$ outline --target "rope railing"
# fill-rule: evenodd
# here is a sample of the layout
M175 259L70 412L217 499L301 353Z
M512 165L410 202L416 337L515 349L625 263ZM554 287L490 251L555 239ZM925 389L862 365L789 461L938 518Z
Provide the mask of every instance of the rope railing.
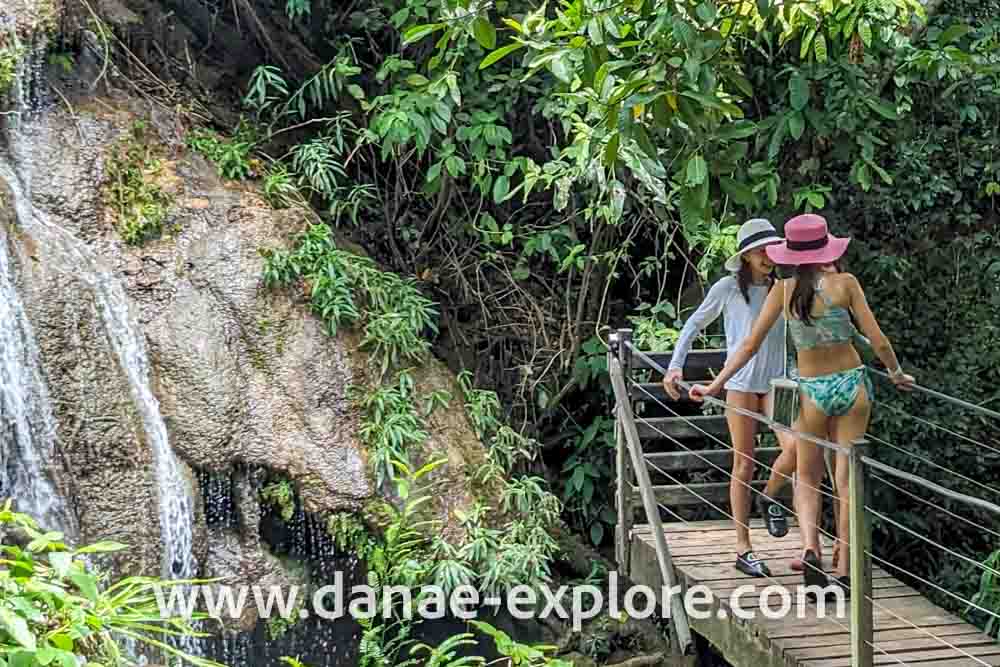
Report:
M949 510L891 481L905 482L991 514L1000 515L1000 504L953 490L919 476L883 463L870 456L870 445L863 442L848 446L811 434L798 431L760 413L731 405L712 396L703 396L703 403L748 417L776 432L789 434L797 439L846 455L850 470L850 489L836 491L849 494L850 539L846 540L823 529L816 518L798 524L814 526L818 533L848 547L848 553L841 553L842 558L849 558L851 581L851 627L835 622L851 636L852 666L871 667L876 652L898 664L907 664L897 656L884 650L874 639L874 612L877 608L964 657L988 667L989 663L936 634L912 622L875 600L871 579L872 563L877 562L992 618L1000 620L1000 615L875 554L871 542L871 521L873 517L992 576L1000 577L999 570L946 546L871 506L871 488L865 479L873 479L985 532L1000 538L1000 533ZM672 408L625 372L633 355L647 368L666 374L667 370L648 354L634 346L626 329L613 336L609 354L609 369L628 380L632 391L646 395L641 400L654 404L695 431L720 444L734 456L749 459L776 475L791 477L755 459L753 455L738 450L701 426L698 422ZM799 517L798 513L723 467L657 426L657 421L643 420L644 426L690 455L748 489L752 497L756 494L780 505L792 516ZM652 470L730 520L749 531L749 521L744 523L644 455L639 444L629 442L638 448L639 459L633 458L633 465ZM910 456L935 469L953 475L974 486L997 494L1000 490L871 434L866 435L874 441ZM1000 413L920 385L913 385L914 390L993 419L1000 419ZM943 426L878 401L904 416L999 454L1000 450ZM616 386L616 401L628 404L627 417L632 420L631 401L636 395ZM655 506L686 524L690 522L656 499ZM839 501L838 497L822 489L809 486L811 490ZM638 489L652 496L648 472L644 472L646 489ZM676 384L689 392L693 385L680 379ZM889 377L885 372L869 367L877 375ZM631 438L638 439L633 422ZM619 487L623 483L619 471Z

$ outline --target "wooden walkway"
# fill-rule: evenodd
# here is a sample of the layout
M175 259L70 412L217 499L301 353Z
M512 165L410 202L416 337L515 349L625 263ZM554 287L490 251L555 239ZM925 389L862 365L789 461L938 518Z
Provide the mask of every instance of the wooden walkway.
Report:
M772 579L753 579L735 569L735 533L730 520L665 523L664 528L680 585L690 587L701 583L713 591L709 619L689 617L691 628L712 643L734 667L852 667L850 636L850 607L847 603L839 616L835 604L827 604L827 618L818 618L815 605L807 604L797 613L797 594L803 575L790 569L789 562L800 554L800 539L794 524L785 538L771 538L759 519L751 521L751 534L756 553L767 560L773 575ZM872 572L875 646L874 665L914 665L920 667L965 667L1000 666L1000 643L934 604L877 566ZM659 589L661 582L653 536L648 525L633 525L630 537L630 572L632 581ZM741 595L739 607L747 613L757 612L750 621L734 616L729 604L734 589L750 584L760 590L779 584L791 593L792 611L780 619L769 619L761 612L758 595ZM824 548L825 564L828 569L832 550L828 542ZM772 595L768 608L777 608L781 598ZM949 648L946 642L962 649Z

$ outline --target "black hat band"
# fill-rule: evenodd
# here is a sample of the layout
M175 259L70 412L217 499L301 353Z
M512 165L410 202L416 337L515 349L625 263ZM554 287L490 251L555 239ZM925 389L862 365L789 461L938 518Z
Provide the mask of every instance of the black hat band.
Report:
M804 251L820 249L828 245L830 236L826 235L819 239L804 241L797 241L789 240L786 242L786 246L789 250L798 251Z
M738 249L738 253L742 253L748 246L760 240L768 238L772 238L776 241L780 241L773 230L765 230L753 234L747 237L740 242Z

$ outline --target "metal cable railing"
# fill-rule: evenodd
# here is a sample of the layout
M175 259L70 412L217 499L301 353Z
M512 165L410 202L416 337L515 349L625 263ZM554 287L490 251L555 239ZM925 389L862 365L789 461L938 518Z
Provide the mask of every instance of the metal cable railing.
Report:
M893 450L916 459L927 465L957 477L973 485L996 494L1000 495L1000 489L995 488L973 479L965 475L933 461L928 458L907 450L869 432L867 435L870 439Z
M1000 455L1000 449L984 443L925 418L913 415L898 407L886 402L878 400L875 403L907 418L912 419L922 424L939 431L947 433L952 436L973 445L983 448L996 454Z
M932 502L926 498L920 496L876 473L871 473L873 478L916 501L942 512L978 530L989 533L995 537L1000 538L1000 532L991 529L966 517L960 515Z
M898 615L892 610L876 601L873 596L868 596L867 600L880 611L885 612L940 643L946 648L952 649L972 660L987 667L991 667L987 662L952 643L940 635L936 635ZM674 476L647 460L646 464L672 482L680 486L706 504L727 518L750 531L750 526L737 520L733 514L727 512L718 505L695 491L681 482ZM656 426L652 426L660 435L680 447L701 458L695 451L689 448L677 439L664 432ZM909 664L902 661L898 657L888 653L875 642L864 641L884 655L892 659L898 664ZM829 533L821 528L817 527L820 533L836 542L845 542L836 536ZM733 480L745 485L753 492L764 495L760 490L756 489L727 473ZM659 399L646 392L644 392L660 405L666 407ZM835 619L831 619L839 626L849 632L849 628ZM886 517L866 506L868 510L881 518ZM683 416L677 415L693 426L694 422ZM704 460L717 469L727 472L706 459ZM775 578L768 576L762 578L778 583ZM671 512L664 504L658 503L659 507ZM903 568L893 566L899 571L910 573ZM632 382L639 389L645 391L639 384ZM999 575L1000 573L990 568L985 568ZM981 563L968 559L972 562L984 567ZM813 567L803 562L803 566ZM798 515L792 511L793 517ZM690 523L686 520L681 519L685 523Z
M874 640L873 610L877 609L903 622L963 657L988 667L989 663L936 634L910 621L876 600L871 587L871 563L877 562L992 618L1000 620L1000 614L975 603L911 571L874 554L871 545L870 519L858 517L873 517L988 574L1000 577L1000 571L938 542L870 506L870 486L864 483L864 477L876 479L905 494L985 532L1000 537L1000 533L940 506L886 478L918 485L927 490L992 514L1000 515L1000 505L950 489L911 473L897 469L868 456L868 445L846 446L814 435L799 432L759 413L734 406L710 396L704 396L704 403L749 417L777 432L789 433L797 439L846 455L851 463L850 505L854 508L851 515L851 540L845 540L822 529L818 522L813 522L818 533L850 548L852 600L860 599L869 605L867 611L852 609L852 617L857 625L851 628L838 624L851 634L852 656L854 667L864 667L873 664L873 650L899 664L908 664L883 649ZM661 429L652 421L644 421L645 426L691 455L749 490L773 502L778 501ZM755 461L752 455L742 452L667 405L640 383L628 378L633 389L645 394L644 400L652 402L696 431L721 444L735 456L741 456ZM750 527L643 455L639 444L629 442L639 448L639 461L749 532ZM871 439L936 469L955 476L976 487L997 494L999 490L920 455L870 434ZM994 419L1000 419L1000 414L982 406L918 385L912 385L915 390ZM906 417L998 454L1000 450L934 422L908 413L889 404L879 401L883 405ZM647 354L633 345L627 335L616 342L611 359L620 356L618 345L642 360L646 367L666 373L665 369ZM689 522L658 500L655 505L685 523ZM854 585L859 571L865 580L861 590ZM765 464L758 463L773 474L790 477ZM837 499L823 489L810 486L810 490ZM690 392L691 384L680 380L679 385ZM779 502L793 517L798 515L793 508L788 508ZM623 399L616 386L616 396L620 404ZM631 398L626 391L624 401L630 405ZM871 368L877 374L888 377L884 372ZM645 473L645 484L649 485L649 475ZM627 415L632 418L630 406Z
M959 398L950 396L943 393L915 383L911 386L915 390L924 393L933 397L962 407L967 409L992 418L996 420L1000 420L1000 412L995 411ZM869 365L868 368L874 373L880 376L891 380L891 375Z

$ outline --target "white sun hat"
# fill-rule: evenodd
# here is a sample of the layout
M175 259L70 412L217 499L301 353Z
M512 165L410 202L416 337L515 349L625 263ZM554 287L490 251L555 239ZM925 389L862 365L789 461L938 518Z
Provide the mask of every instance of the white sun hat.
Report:
M726 261L725 268L731 272L739 272L742 262L741 258L742 254L752 249L762 246L782 242L784 239L778 235L774 227L767 219L756 218L747 221L740 228L737 235L737 241L738 247L737 252Z

